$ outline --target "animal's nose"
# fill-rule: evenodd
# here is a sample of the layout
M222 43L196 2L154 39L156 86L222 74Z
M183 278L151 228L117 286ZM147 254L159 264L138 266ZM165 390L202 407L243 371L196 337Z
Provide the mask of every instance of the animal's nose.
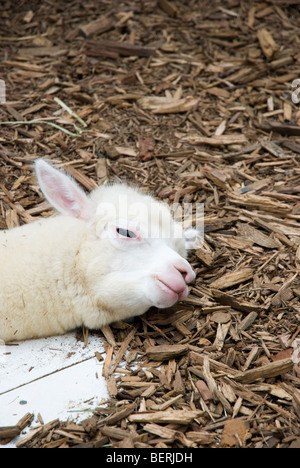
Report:
M191 282L195 279L195 273L187 262L185 263L181 262L180 264L175 264L174 266L177 271L181 274L184 280L187 284Z
M163 290L164 294L169 298L171 297L174 304L178 300L182 300L186 298L188 294L188 288L187 284L195 279L195 274L190 265L184 258L178 258L170 264L169 264L167 269L158 273L154 275L154 279L155 279L159 288ZM169 299L168 302L169 305Z

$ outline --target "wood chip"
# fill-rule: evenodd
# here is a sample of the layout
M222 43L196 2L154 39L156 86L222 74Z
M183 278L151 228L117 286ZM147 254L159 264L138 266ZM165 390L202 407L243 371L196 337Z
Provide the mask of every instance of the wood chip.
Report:
M196 98L189 96L180 99L159 97L154 96L150 96L139 99L138 104L144 109L150 109L153 114L169 114L185 112L189 111L197 106L199 101L198 98Z
M175 440L179 441L184 447L195 447L195 445L193 441L188 440L182 432L177 431L161 426L160 425L151 423L153 424L145 424L144 429L152 434L153 434L162 438L169 439L176 441Z
M87 47L86 54L90 56L101 56L101 53L107 53L115 54L116 58L118 55L125 56L129 56L148 57L156 53L156 47L146 47L138 45L110 40L100 40L96 41L88 41L86 44Z
M238 330L241 331L247 330L254 322L256 319L258 315L256 312L252 311L246 316L238 326Z
M113 28L114 23L112 19L113 18L103 17L89 23L85 25L80 26L79 29L80 31L84 37L88 37L94 34L100 34Z
M272 249L277 248L279 247L279 243L274 240L248 224L238 224L238 230L240 234L248 239L252 240L255 243L263 247Z
M250 268L244 268L240 270L235 272L229 272L224 275L220 278L212 282L210 286L215 289L221 289L219 290L225 289L244 282L247 281L253 277L253 270Z
M213 265L213 255L209 252L203 249L197 249L195 253L196 255L201 261L205 266L209 267Z
M117 353L114 360L113 361L110 368L109 374L113 373L126 352L129 345L135 335L137 330L137 326L136 326L132 328L132 329L124 340Z
M14 426L0 427L0 440L3 439L12 439L16 437L29 425L32 420L34 416L33 414L29 413L28 413Z
M133 403L122 410L118 411L114 414L109 417L106 421L106 424L111 425L115 425L115 424L123 419L128 417L134 411L135 407L135 406Z
M193 136L192 135L184 138L183 140L196 145L204 144L214 146L224 146L236 144L242 144L247 143L247 140L245 136L241 134L233 134L231 135L225 135L209 137Z
M211 320L219 324L222 324L230 322L231 316L229 313L220 312L216 312L212 314Z
M180 356L188 352L188 346L184 345L160 345L162 346L157 346L149 347L146 349L146 353L149 358L149 359L157 361L162 361L171 359L175 357Z
M281 360L270 363L260 367L236 374L234 378L236 381L244 383L251 383L256 381L260 379L274 377L278 375L285 374L291 370L293 366L293 361L289 357L285 359Z
M273 59L276 55L278 51L279 47L278 46L275 42L272 36L268 30L264 28L262 28L257 31L257 35L259 42L260 45L266 58L269 60Z
M210 369L209 359L206 357L204 358L203 369L203 373L205 380L212 395L215 400L219 401L226 411L230 414L232 413L232 408L230 404L225 397L219 390L215 380L212 376Z
M151 423L157 423L174 424L185 425L204 414L204 412L199 410L174 410L168 409L168 410L152 413L140 413L132 414L128 417L129 421L136 423L144 423L142 422Z
M178 13L177 9L170 1L166 0L158 0L158 4L161 9L171 17L176 17Z
M232 308L240 311L247 314L250 312L255 311L259 312L262 309L259 305L245 301L241 301L234 297L222 291L213 288L212 292L213 296L217 301L218 302L224 305L232 307Z
M249 426L247 422L241 419L234 419L225 423L222 433L221 442L221 447L243 447L247 439L251 438L251 434L249 431Z

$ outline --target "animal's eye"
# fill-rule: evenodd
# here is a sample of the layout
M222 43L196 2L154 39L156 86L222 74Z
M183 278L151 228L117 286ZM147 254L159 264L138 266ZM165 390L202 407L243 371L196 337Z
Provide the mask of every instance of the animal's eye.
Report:
M135 238L137 237L135 233L134 232L127 229L121 228L118 227L116 230L119 235L123 237L130 238Z

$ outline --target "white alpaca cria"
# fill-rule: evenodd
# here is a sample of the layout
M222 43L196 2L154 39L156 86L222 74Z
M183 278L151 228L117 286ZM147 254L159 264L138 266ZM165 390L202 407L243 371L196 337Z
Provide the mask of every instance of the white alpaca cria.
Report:
M186 259L184 233L181 226L173 221L169 208L164 204L124 184L107 185L95 189L89 196L67 175L40 159L36 163L36 171L40 187L46 198L60 214L9 230L0 231L0 338L6 342L60 334L83 325L92 329L98 329L112 322L142 314L153 305L163 309L188 296L188 283L194 280L195 275Z

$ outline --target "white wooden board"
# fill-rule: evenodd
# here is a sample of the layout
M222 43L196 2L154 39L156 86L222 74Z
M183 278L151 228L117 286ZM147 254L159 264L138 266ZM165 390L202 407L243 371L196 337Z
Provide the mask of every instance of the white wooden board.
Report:
M100 337L90 336L86 347L76 339L74 332L66 335L27 341L19 343L15 346L7 346L1 348L0 365L0 426L6 426L15 425L27 412L34 413L34 422L39 412L45 423L55 419L80 421L92 415L91 411L108 397L106 382L102 375L103 363L98 361L95 356L95 352L103 353L104 358L105 356Z

